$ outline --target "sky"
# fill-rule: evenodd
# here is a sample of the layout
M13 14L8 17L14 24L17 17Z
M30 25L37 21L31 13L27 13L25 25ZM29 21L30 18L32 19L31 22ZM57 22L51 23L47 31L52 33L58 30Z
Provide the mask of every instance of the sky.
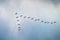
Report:
M60 10L59 12L60 8L60 5L59 0L58 1L54 0L56 1L52 0L0 0L0 40L60 40L60 30L59 32L60 28Z

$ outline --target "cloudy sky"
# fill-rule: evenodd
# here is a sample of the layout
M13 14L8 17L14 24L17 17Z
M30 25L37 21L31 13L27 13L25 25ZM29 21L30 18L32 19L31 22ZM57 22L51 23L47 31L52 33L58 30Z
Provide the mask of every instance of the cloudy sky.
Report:
M0 31L0 36L1 34L0 39L7 40L41 40L39 39L44 40L45 40L49 39L54 40L56 36L56 38L57 39L58 39L60 38L57 38L58 37L58 33L60 36L59 32L60 33L59 31L60 25L59 26L60 22L60 2L59 4L60 0L56 1L57 0L53 1L55 0L0 0L0 21L1 19L0 26L1 30ZM18 27L21 27L20 31L18 31ZM36 19L41 19L37 22L36 23ZM30 19L28 18L29 16L30 18ZM32 17L34 19L31 19ZM9 37L8 39L6 38ZM57 23L54 23L55 22ZM7 30L9 31L6 31Z

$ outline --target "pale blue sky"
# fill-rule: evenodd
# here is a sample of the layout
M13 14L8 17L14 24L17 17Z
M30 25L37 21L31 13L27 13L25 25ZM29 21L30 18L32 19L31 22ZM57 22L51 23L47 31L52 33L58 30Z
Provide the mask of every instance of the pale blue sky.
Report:
M57 38L58 37L58 34L60 35L59 33L60 33L59 29L60 30L60 4L58 3L58 5L56 5L49 1L46 1L44 2L44 0L43 1L42 0L40 1L40 0L9 0L7 1L7 0L4 0L4 2L0 3L0 19L3 20L0 23L1 30L0 31L1 33L3 33L2 35L0 34L1 35L0 38L1 38L1 36L2 36L2 38L4 38L4 36L2 36L4 34L5 35L4 33L4 28L5 30L9 30L5 33L9 35L6 35L8 37L9 36L9 40L37 40L37 39L40 40L41 39L41 40L47 40L47 39L55 40L55 37L56 37L56 39L60 40ZM39 17L40 21L36 22L35 21L27 18L23 18L24 16L31 17L31 18L38 19ZM46 22L53 22L56 21L55 25L54 23L52 24L51 23L48 24L48 23L44 23L46 21ZM16 21L17 19L16 18L17 15L19 18L18 18L20 21L19 22ZM21 27L21 31L18 31L18 26ZM20 26L16 24L20 23L21 25ZM20 15L23 15L23 17L20 17ZM15 15L16 12L19 14ZM43 20L44 22L41 22ZM5 39L8 40L8 39ZM3 25L3 24L5 24ZM9 24L7 25L7 24ZM10 31L8 32L8 31ZM1 0L0 0L1 1ZM3 27L3 28L2 28ZM1 31L2 31L2 32Z

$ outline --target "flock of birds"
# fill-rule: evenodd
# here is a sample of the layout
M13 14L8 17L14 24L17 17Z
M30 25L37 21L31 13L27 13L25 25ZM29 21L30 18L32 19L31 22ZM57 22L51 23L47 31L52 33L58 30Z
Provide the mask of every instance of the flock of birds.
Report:
M20 16L16 16L16 18L16 19L20 17L25 18L27 18L36 22L37 21L42 21L40 22L48 24L52 24L56 23L56 21L52 22L48 22L50 21L46 22L45 21L38 19L36 19L29 17L21 15ZM21 27L19 27L18 26L18 30L19 32ZM19 14L17 13L15 13L15 15ZM20 21L18 19L17 22L18 22ZM19 26L21 25L18 23Z

